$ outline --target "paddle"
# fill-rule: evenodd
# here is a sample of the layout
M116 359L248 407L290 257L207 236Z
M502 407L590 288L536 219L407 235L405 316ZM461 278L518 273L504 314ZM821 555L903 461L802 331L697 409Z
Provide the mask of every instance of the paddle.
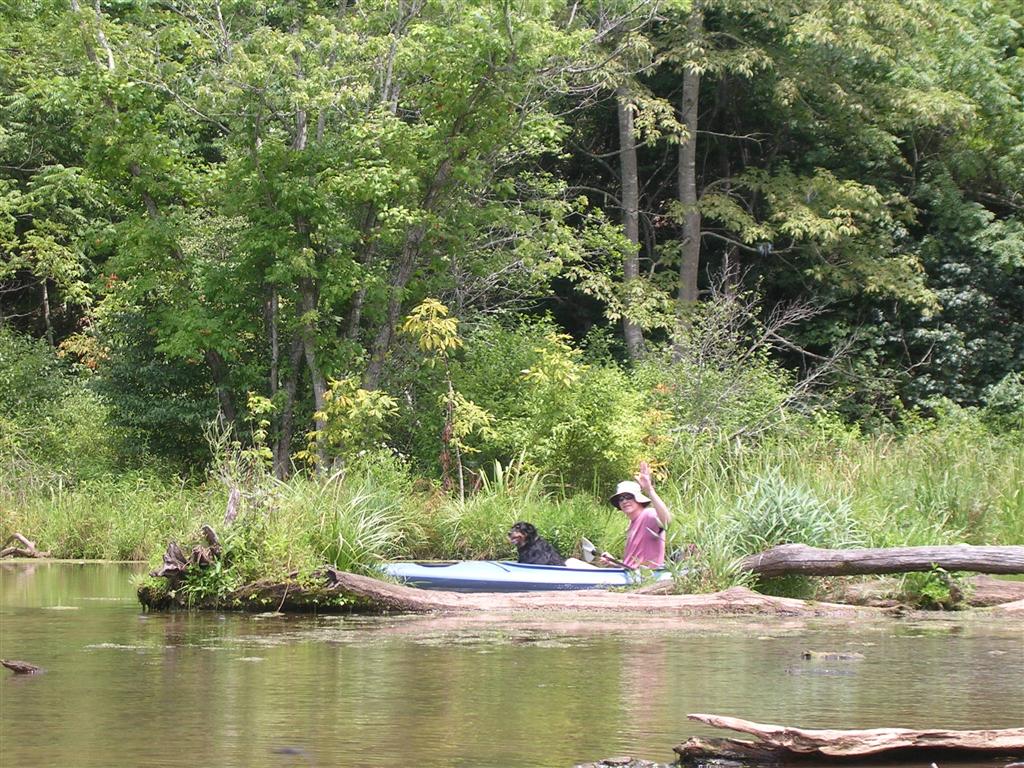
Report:
M598 553L596 546L585 537L581 537L581 549L585 561L589 563L600 557L614 565L621 568L632 571L635 570L623 562L612 557L607 553Z

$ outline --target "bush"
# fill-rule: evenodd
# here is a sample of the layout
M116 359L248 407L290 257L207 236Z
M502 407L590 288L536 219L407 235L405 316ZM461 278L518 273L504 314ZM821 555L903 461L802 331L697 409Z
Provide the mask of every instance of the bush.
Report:
M731 518L731 538L737 554L752 554L781 544L799 543L817 547L837 548L861 545L863 540L846 501L826 503L807 487L786 480L777 469L754 479L749 491L738 499Z
M467 338L464 358L454 370L456 387L461 393L496 417L492 437L482 442L478 457L481 467L516 462L565 488L602 491L633 472L638 461L646 456L655 418L646 406L641 384L613 363L583 364L579 353L545 321L507 328L491 322L481 325Z
M981 414L982 420L992 429L1003 432L1019 431L1024 433L1024 373L1017 372L1008 374L996 384L986 389L983 394L984 408Z
M0 325L0 416L12 421L27 422L52 408L52 404L62 398L69 385L71 371L68 365L58 358L54 350L47 343L17 333Z
M107 408L105 402L90 389L88 375L75 369L60 358L48 345L0 328L0 455L4 460L0 470L12 482L48 482L58 478L63 482L102 477L115 471L118 465L120 442L117 434L107 427Z

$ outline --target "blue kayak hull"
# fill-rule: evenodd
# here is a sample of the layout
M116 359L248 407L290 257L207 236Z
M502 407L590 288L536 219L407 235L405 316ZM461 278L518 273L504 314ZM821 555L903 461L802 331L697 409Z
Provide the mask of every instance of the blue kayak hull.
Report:
M452 562L393 562L381 566L384 573L410 586L426 589L466 592L509 592L599 589L634 586L652 575L657 580L671 579L671 574L663 570L639 572L614 568L576 568L560 566L521 564L509 561L456 561Z

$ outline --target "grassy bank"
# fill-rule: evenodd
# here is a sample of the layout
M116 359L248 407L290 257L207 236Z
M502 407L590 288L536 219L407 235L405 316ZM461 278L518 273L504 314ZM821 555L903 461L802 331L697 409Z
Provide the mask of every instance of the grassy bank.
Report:
M568 497L537 474L495 466L477 491L461 502L411 474L393 458L380 457L326 477L296 477L282 484L263 474L246 473L247 480L227 473L195 485L138 474L47 485L18 476L8 477L0 494L4 514L1 534L22 531L59 558L157 559L169 539L190 543L200 523L209 522L221 533L227 553L226 566L207 573L189 588L202 595L224 591L258 578L280 578L295 572L306 576L326 562L348 570L367 571L380 561L397 558L476 559L512 557L504 532L517 520L530 520L566 554L577 554L581 535L612 551L621 551L625 525L621 515L595 494L578 492ZM673 547L693 542L698 547L697 566L680 586L693 592L719 589L745 580L731 567L736 558L784 542L799 542L823 547L971 544L1017 544L1024 541L1024 448L1019 435L993 435L966 421L924 425L901 437L860 435L825 429L796 439L693 444L683 459L665 467L659 489L676 514L669 533ZM222 523L231 484L241 491L238 518L230 527ZM782 585L782 591L801 592L800 587Z

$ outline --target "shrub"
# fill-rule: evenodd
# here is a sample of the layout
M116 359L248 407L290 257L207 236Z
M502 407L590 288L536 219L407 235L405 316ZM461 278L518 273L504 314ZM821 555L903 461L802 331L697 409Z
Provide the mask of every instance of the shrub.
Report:
M985 406L981 414L982 420L994 430L1006 432L1015 431L1024 432L1024 373L1017 372L1008 374L996 384L986 389L983 394Z
M738 499L732 515L730 536L737 554L752 554L781 544L798 543L819 547L834 548L856 546L862 543L863 538L852 516L849 504L844 500L834 503L825 502L807 487L786 480L777 469L754 479L748 491Z
M459 392L496 417L491 437L480 442L479 466L518 461L535 473L558 482L564 488L601 490L633 472L638 461L646 456L645 441L651 436L654 416L645 404L641 387L628 373L611 363L583 364L580 353L545 320L509 328L492 323L482 324L468 336L464 358L453 372Z
M64 482L101 477L116 470L121 446L119 434L107 427L108 410L104 401L90 389L87 375L64 362L49 345L0 328L0 446L4 460L0 469L9 479L17 475L30 482L33 475L46 481L58 478Z

